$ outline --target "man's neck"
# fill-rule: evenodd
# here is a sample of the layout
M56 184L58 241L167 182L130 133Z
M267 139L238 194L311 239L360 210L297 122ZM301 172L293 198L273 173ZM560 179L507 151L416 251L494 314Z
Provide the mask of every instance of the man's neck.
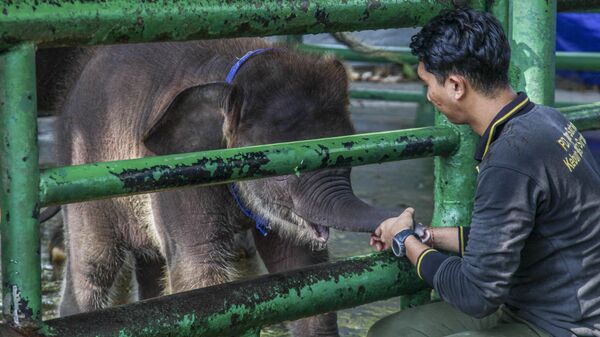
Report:
M486 130L494 118L498 113L504 107L516 98L517 94L510 88L502 90L492 97L490 97L477 93L471 97L470 101L467 107L468 113L471 117L468 123L474 131L481 136Z

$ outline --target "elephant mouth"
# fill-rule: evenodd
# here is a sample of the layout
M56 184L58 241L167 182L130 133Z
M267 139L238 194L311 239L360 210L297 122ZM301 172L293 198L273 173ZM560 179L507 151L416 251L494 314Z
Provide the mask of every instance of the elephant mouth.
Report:
M315 240L321 243L327 243L328 239L329 239L330 231L328 227L313 223L309 222L308 223L308 227L311 232L315 238Z

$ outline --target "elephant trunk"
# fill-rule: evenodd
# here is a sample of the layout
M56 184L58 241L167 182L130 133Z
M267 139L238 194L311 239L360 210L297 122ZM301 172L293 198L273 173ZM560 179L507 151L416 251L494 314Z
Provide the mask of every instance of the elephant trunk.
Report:
M296 182L292 191L295 213L310 223L346 231L363 232L373 232L382 221L389 218L398 216L399 212L374 207L367 204L354 195L351 185L349 169L322 170L303 177Z

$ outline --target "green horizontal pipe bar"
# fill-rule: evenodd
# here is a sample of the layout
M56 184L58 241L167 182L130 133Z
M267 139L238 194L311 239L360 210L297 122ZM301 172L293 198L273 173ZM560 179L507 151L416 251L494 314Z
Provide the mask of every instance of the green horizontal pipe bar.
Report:
M404 259L397 259L389 251L360 257L354 257L332 263L315 265L301 269L261 276L253 279L224 284L97 311L46 321L41 336L96 337L147 337L170 336L186 337L199 336L230 336L241 335L254 328L286 320L293 320L317 314L338 310L392 297L414 293L426 288L426 284L417 277L413 267Z
M191 1L167 0L160 1L126 0L84 1L60 0L50 1L22 0L20 1L3 1L0 17L0 50L21 41L31 41L42 47L57 46L69 46L132 42L171 41L250 36L284 35L416 26L422 25L442 10L454 7L452 0L344 0L325 0L315 1L297 0L281 1L213 0Z
M559 101L554 103L553 107L559 109L563 108L576 106L580 105L584 105L595 103L593 102L571 102L563 101Z
M413 102L422 103L427 101L423 93L423 92L410 91L390 90L351 89L349 92L350 98L356 99L379 100L388 101L409 102Z
M61 204L116 196L151 192L188 185L207 185L279 175L294 174L299 175L307 171L330 167L353 166L415 158L450 154L458 146L459 138L452 127L428 127L422 128L381 132L257 146L143 158L129 160L97 163L42 170L40 186L40 201L42 205Z
M577 128L581 131L597 129L600 129L600 102L595 103L561 108L557 109L562 112L568 119L574 123Z
M568 52L556 51L556 65L557 69L573 70L586 71L600 71L600 52Z
M557 7L558 12L568 12L566 11L574 12L583 11L581 12L592 11L600 11L600 0L558 0Z
M376 62L387 63L392 62L414 64L418 63L417 57L413 55L408 47L377 47L386 53L386 57L371 55L355 51L343 46L326 44L301 44L296 47L301 51L309 53L316 53L320 54L325 53L331 53L338 57L347 61L366 62Z
M298 45L298 50L311 53L331 53L342 59L347 61L366 62L390 62L397 60L401 63L417 64L418 60L416 56L412 55L409 47L380 47L389 57L383 57L373 56L354 51L342 46L322 44L321 45L309 44ZM564 52L560 51L556 53L556 68L564 70L573 70L600 71L600 53L596 52Z

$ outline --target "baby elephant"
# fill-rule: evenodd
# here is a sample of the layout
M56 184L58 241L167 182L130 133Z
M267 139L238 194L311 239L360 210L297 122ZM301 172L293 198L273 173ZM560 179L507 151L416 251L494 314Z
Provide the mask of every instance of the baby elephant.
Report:
M354 130L348 113L347 76L341 63L331 58L304 55L282 47L273 47L261 39L224 40L103 46L86 50L71 58L62 86L66 87L65 99L60 104L59 160L62 165L69 165L308 139L352 134ZM156 193L73 204L63 207L68 255L60 315L68 315L101 308L112 303L115 291L123 276L135 271L140 299L233 281L237 273L234 263L238 260L239 247L254 236L254 245L268 270L274 272L326 261L328 256L326 247L330 227L354 231L371 231L378 223L396 213L372 208L354 196L350 181L350 168L333 168L307 173L240 182L232 186L223 185L187 188ZM337 336L336 315L331 313L293 322L291 326L295 336ZM241 209L271 224L265 237L254 228L255 224ZM260 50L245 60L230 75L230 70L244 54Z

